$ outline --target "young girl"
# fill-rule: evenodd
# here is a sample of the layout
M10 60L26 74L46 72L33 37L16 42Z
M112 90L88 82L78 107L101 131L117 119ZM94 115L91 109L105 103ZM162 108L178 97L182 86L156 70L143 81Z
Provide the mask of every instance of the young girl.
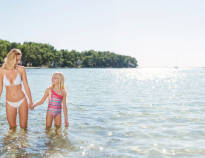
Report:
M64 75L61 73L57 72L53 74L52 79L52 83L51 87L47 88L44 95L40 101L33 105L33 108L44 103L47 98L49 99L48 106L48 108L46 118L46 129L50 129L52 125L53 120L54 118L54 122L57 129L58 128L61 126L61 112L63 107L65 127L67 127L69 126L67 110L66 103L66 91L64 87Z

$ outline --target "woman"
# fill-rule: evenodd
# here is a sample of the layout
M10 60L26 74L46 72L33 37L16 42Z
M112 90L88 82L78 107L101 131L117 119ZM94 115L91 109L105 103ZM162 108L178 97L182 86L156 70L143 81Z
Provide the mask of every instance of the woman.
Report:
M21 55L22 57L21 51L18 49L12 49L8 54L3 65L0 70L0 97L3 89L3 85L5 85L6 89L6 110L7 118L10 128L10 129L15 130L16 128L16 123L17 109L19 113L19 115L20 127L24 129L28 128L27 127L28 113L28 107L32 108L32 103L33 105L30 89L28 85L27 77L25 68L23 66L19 66L21 59ZM28 105L26 97L22 89L22 81L26 92L29 99L29 103Z

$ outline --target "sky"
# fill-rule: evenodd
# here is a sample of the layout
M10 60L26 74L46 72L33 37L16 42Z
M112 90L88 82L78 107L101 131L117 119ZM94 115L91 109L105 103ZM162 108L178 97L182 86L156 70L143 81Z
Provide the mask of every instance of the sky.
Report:
M1 1L0 8L0 39L22 43L26 41L30 41L44 43L48 43L54 46L58 50L62 49L82 51L92 49L98 51L109 51L124 55L128 55L136 58L140 66L205 66L205 0L100 0L15 0L8 0L6 1Z

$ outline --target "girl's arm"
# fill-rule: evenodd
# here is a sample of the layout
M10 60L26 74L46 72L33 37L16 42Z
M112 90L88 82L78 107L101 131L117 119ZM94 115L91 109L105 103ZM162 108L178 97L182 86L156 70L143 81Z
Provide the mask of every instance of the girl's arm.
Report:
M43 104L49 95L49 90L51 89L47 88L44 94L44 95L41 100L34 104L33 107L33 108L39 105Z
M29 107L31 108L33 104L31 93L30 89L28 84L26 71L24 67L22 66L21 65L22 71L22 79L24 87L29 99Z
M63 102L62 100L63 107L64 117L65 127L69 127L68 116L67 108L66 103L66 95L67 97L66 91L64 91L63 96Z

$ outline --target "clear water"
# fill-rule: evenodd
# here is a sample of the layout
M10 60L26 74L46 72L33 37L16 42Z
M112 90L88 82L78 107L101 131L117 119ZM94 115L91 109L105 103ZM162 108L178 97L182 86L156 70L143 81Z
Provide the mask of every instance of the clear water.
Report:
M67 104L69 111L69 119L70 125L69 129L65 129L63 124L62 129L56 132L54 128L47 134L45 130L45 120L47 107L47 103L38 107L33 111L29 111L29 120L27 133L19 129L14 133L9 132L8 124L6 119L5 106L5 89L2 95L0 102L0 157L48 157L59 158L63 157L76 158L102 158L106 157L121 158L184 158L195 157L199 158L204 157L205 153L205 68L140 68L136 69L27 69L28 78L34 102L40 99L43 95L46 88L50 85L52 72L59 71L64 73L66 80L66 86L68 93L67 100Z

